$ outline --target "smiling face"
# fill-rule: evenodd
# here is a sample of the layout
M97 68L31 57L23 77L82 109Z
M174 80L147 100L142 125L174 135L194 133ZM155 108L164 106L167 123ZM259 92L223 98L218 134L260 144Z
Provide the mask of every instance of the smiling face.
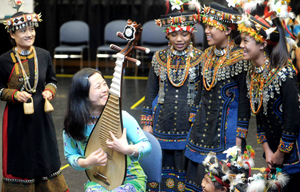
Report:
M232 31L223 31L219 29L214 26L213 26L206 24L205 25L205 32L207 39L208 45L211 46L215 45L220 48L227 46L228 42L228 37L227 37L230 33Z
M104 105L105 105L108 98L108 93L109 89L107 84L105 80L99 73L96 73L89 77L90 86L89 95L89 99L91 107L92 108L100 108L102 109Z
M36 34L35 29L33 26L28 26L30 27L25 27L21 29L15 31L15 33L10 32L11 38L14 39L18 48L23 51L25 50L29 50L29 49L33 44L34 43Z
M257 43L254 38L247 34L243 33L241 33L241 40L240 47L242 48L243 52L243 59L246 60L252 60L256 61L257 60L261 57L263 56L264 52L264 44L262 43Z
M178 32L173 32L168 34L167 37L169 38L170 42L173 46L174 49L178 51L182 51L186 49L189 45L191 41L191 37L192 37L191 33L186 31L176 31Z

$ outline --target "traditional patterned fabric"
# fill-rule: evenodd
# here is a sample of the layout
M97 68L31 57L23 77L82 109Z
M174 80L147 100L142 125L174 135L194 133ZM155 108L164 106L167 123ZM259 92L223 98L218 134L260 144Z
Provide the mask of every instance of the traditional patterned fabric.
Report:
M17 102L14 98L15 91L24 91L24 84L22 72L19 64L16 59L14 49L8 51L0 56L0 89L2 93L0 99L7 102L4 112L3 119L3 138L2 142L3 152L3 177L10 179L17 177L32 179L48 175L60 169L60 160L56 137L55 129L51 114L44 112L44 105L45 101L43 98L42 93L46 88L52 90L54 97L56 92L56 79L50 54L49 52L41 48L35 47L39 66L38 69L39 77L37 87L37 92L31 95L34 101L34 114L25 116L23 108L23 103ZM30 84L33 88L35 75L34 72L34 63L33 52L27 56L20 56L25 71L29 79ZM20 143L26 143L26 145L20 145Z
M187 51L178 52L174 51L170 53L171 49L165 49L155 53L152 60L152 66L149 73L146 96L144 103L145 105L142 113L142 124L144 124L143 117L146 116L153 115L152 121L153 123L153 135L157 138L161 145L163 154L163 164L161 190L164 191L180 191L184 190L184 186L186 169L186 159L184 155L184 150L186 143L186 137L190 127L189 115L200 79L199 78L199 68L200 58L202 51L198 49L189 47ZM158 186L155 184L149 184L148 187L151 191L158 191ZM171 59L169 69L168 68L168 53L171 54ZM189 57L190 61L188 71L187 68L188 66L187 57Z
M245 79L249 66L247 61L242 60L242 50L235 46L230 50L230 55L219 68L216 75L214 72L214 68L218 65L219 57L215 56L215 54L212 47L207 48L201 56L201 75L210 83L214 81L214 86L208 91L204 86L202 80L199 86L197 97L196 95L194 106L198 106L197 113L193 125L190 130L188 136L185 154L189 161L186 184L186 190L195 191L201 191L201 181L205 174L206 174L202 165L202 162L210 151L215 152L218 159L226 159L226 157L223 153L223 151L235 145L236 137L245 138L249 124L250 112L249 100L246 96L247 90ZM203 68L205 64L213 66L210 68ZM211 62L215 62L215 65L206 61L211 58ZM214 54L214 55L210 58L210 54Z
M68 192L69 190L64 178L64 177L61 171L60 170L46 177L44 177L37 179L30 179L32 180L24 179L13 179L3 178L2 185L2 191L9 191L26 192L30 192L34 191L39 192L51 191L56 192Z
M274 153L279 149L284 152L290 154L285 156L282 169L283 172L289 174L300 173L299 144L300 139L299 128L300 123L299 118L300 113L299 108L299 99L296 76L296 71L290 62L289 64L283 67L269 71L273 74L271 77L266 83L264 87L267 86L263 91L263 96L265 99L263 104L264 110L256 115L258 143L268 142L269 146Z
M138 162L138 160L148 155L151 151L151 145L143 131L139 126L135 119L128 113L126 111L122 111L123 127L127 129L127 139L129 143L134 144L137 148L139 152L139 157L127 157L127 169L126 178L124 184L118 188L112 191L121 191L127 189L131 189L133 187L137 192L141 192L145 190L146 186L146 176L143 170ZM63 131L64 147L64 151L65 157L68 163L76 170L86 170L86 168L80 167L77 163L78 158L85 158L84 154L85 148L87 144L88 138L91 133L93 129L94 125L87 125L84 130L84 134L87 138L85 142L77 141L70 137ZM85 186L86 191L108 191L100 185L93 182L88 181Z

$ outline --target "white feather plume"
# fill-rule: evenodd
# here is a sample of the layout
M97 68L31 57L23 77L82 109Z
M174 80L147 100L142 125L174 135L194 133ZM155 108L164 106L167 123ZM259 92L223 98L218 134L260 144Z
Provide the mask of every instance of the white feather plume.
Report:
M188 9L190 10L194 10L196 7L197 10L201 10L201 6L199 1L197 0L193 0L189 2L191 3L188 5Z
M265 3L264 2L264 0L252 0L250 1L246 1L243 8L245 12L246 11L250 11L250 12L256 9L257 7L257 5Z

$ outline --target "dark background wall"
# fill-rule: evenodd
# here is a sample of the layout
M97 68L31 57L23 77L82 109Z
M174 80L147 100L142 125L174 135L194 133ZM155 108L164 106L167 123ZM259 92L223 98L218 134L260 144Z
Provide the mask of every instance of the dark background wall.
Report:
M36 29L37 33L35 45L46 49L52 53L54 49L59 43L59 27L65 22L72 20L81 20L87 22L90 27L91 60L95 60L96 48L103 43L103 33L105 25L110 21L118 19L130 19L142 24L147 21L156 19L165 14L166 12L165 0L35 0L34 9L36 13L42 13L42 17L43 21L40 23L40 27ZM8 35L3 28L0 32L1 43L0 50L0 54L5 52L12 47L11 46L8 39ZM300 0L291 0L290 4L296 14L300 13ZM226 0L215 0L215 2L226 5ZM208 4L212 0L202 0L200 4Z

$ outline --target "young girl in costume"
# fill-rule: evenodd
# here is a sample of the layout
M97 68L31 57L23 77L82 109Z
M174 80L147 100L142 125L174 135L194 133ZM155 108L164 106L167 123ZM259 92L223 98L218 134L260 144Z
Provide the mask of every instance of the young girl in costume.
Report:
M195 25L199 20L199 15L191 12L175 12L161 17L156 22L159 27L165 27L166 37L169 41L168 48L157 52L153 55L152 62L148 78L147 89L145 97L144 106L141 118L141 124L144 126L143 129L153 134L161 144L163 157L162 170L162 176L161 191L183 191L185 187L186 159L184 155L184 151L186 143L186 137L190 128L189 115L194 99L199 81L198 71L199 69L200 58L202 51L194 47L192 43L193 35L195 31ZM158 183L151 183L148 187L151 191L158 191Z
M298 191L300 186L299 180L300 176L299 143L299 127L300 123L299 118L299 98L297 85L296 70L291 62L287 49L284 30L280 19L286 11L282 7L281 12L271 12L273 18L271 24L264 19L257 16L254 17L246 14L243 17L243 22L239 24L238 29L241 33L242 40L240 45L243 50L244 59L252 61L251 67L247 75L248 96L250 99L252 113L256 115L257 125L257 142L263 144L264 154L267 165L270 169L274 169L278 167L282 168L283 173L288 174L290 180L287 185L283 188L283 191ZM273 2L269 2L270 7Z
M108 87L105 80L100 72L91 68L85 68L76 73L73 77L69 93L67 111L64 122L64 126L65 126L63 134L64 144L64 153L67 161L76 171L85 170L93 166L105 166L107 162L107 154L101 149L95 151L85 158L84 153L87 143L87 141L94 127L97 120L102 112L108 98ZM125 111L122 111L123 126L124 128L122 137L118 139L110 132L110 136L114 139L106 141L107 146L112 149L127 155L127 170L124 184L111 191L116 192L144 192L146 189L146 176L142 168L138 162L138 160L148 155L151 151L151 144L134 118L130 114ZM106 192L109 191L102 186L89 180L85 185L85 191L100 191Z
M222 153L226 153L226 160L221 160L216 157L216 153L212 152L208 153L207 157L204 159L203 164L205 168L206 173L202 181L201 185L204 192L226 192L233 191L237 192L244 191L246 192L248 182L248 178L251 174L251 169L254 165L254 159L255 151L248 144L242 154L240 151L240 148L237 146L232 147Z
M207 154L211 151L216 153L217 158L221 159L225 159L224 150L236 145L240 147L247 135L250 114L249 107L249 102L246 96L247 90L245 79L248 68L248 62L243 60L242 51L234 41L238 34L236 24L241 18L239 12L215 3L210 3L208 7L204 7L202 13L202 20L205 25L205 33L207 37L208 44L210 47L205 50L200 59L201 63L200 71L201 77L201 81L191 114L190 119L193 123L188 136L185 154L189 160L186 179L186 191L202 191L201 182L205 174L206 174L202 163Z
M38 191L62 192L69 191L68 187L60 170L61 165L58 148L54 124L50 113L46 113L44 109L45 99L51 100L55 97L57 80L54 71L50 53L44 49L34 46L34 43L36 34L35 29L41 21L41 14L17 12L9 19L5 21L6 28L9 33L11 41L14 47L5 53L0 58L0 99L7 102L3 116L2 148L3 155L2 164L3 172L2 191L19 191L17 192ZM33 100L33 114L25 114L22 105L28 101Z

